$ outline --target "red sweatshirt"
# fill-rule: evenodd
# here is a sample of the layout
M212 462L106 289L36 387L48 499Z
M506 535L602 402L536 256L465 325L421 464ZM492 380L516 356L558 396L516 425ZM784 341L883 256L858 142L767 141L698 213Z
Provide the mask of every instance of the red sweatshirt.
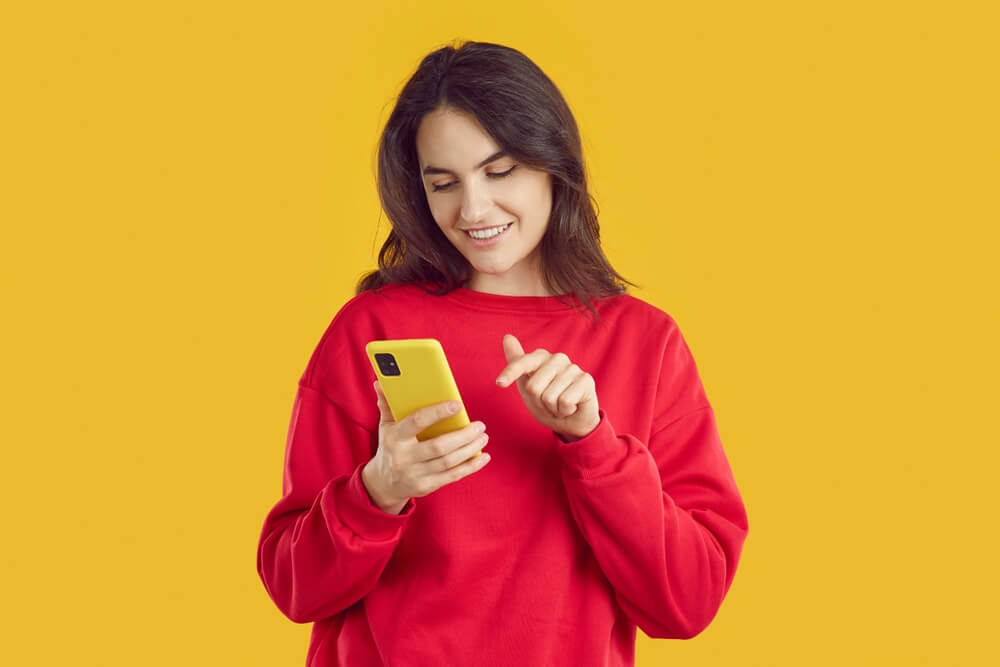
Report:
M280 610L294 622L314 622L306 661L308 666L633 666L636 626L652 638L690 638L711 622L732 582L748 528L747 515L722 446L715 418L688 347L672 316L629 294L597 300L601 323L552 297L512 297L459 288L443 296L428 295L417 284L395 285L355 296L340 309L320 340L299 381L287 436L282 496L264 520L256 564L266 590ZM410 499L398 516L375 507L361 480L361 469L377 452L380 415L365 344L374 339L437 338L444 348L470 419L485 422L491 460L483 469L423 497ZM538 348L563 353L594 378L601 416L599 426L583 439L567 443L533 419L514 384L502 389L494 381L507 364L501 337L512 332L528 353Z

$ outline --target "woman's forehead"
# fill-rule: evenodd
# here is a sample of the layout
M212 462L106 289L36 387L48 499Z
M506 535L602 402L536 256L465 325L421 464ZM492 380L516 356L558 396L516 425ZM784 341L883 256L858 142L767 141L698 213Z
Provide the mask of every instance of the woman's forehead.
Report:
M461 169L476 170L494 159L499 159L500 148L490 135L472 118L465 114L436 112L426 115L418 129L416 142L422 170L427 167L431 167L431 171Z

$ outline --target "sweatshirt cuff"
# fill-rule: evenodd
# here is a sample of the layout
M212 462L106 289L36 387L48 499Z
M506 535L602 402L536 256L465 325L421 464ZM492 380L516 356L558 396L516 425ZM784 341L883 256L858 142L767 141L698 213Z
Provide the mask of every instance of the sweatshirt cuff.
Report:
M409 517L413 514L414 506L413 499L409 499L400 514L396 515L384 511L374 504L362 480L361 474L364 464L357 466L346 484L338 484L334 488L335 511L341 522L361 538L371 541L386 541L398 538Z
M553 436L557 442L557 449L565 465L569 468L571 476L579 478L589 478L616 471L621 463L628 455L628 446L619 439L604 410L599 408L600 421L593 431L579 440L565 442L553 432Z

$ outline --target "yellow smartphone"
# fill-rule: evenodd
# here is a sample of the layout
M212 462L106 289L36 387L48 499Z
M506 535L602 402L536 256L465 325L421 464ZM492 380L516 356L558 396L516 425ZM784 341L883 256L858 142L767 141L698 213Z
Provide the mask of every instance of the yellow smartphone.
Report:
M426 440L467 426L470 421L442 346L438 340L433 338L415 339L375 340L366 344L366 352L386 398L395 421L400 421L416 410L449 400L456 400L462 405L459 412L429 426L416 435L418 440Z

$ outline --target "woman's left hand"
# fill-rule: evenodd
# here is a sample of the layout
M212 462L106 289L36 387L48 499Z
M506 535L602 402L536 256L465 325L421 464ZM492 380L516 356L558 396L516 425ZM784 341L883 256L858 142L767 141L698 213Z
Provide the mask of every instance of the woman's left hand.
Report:
M593 377L573 363L565 353L551 353L541 347L526 355L517 337L508 333L503 339L503 348L508 364L497 379L497 386L506 387L515 380L523 401L530 412L539 423L559 433L567 440L576 440L590 434L600 422L598 401Z

